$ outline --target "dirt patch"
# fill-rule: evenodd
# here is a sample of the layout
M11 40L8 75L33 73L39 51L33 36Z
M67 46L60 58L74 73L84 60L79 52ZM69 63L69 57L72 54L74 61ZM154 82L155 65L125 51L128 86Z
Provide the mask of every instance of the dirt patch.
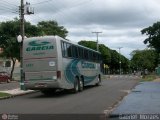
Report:
M153 82L160 82L160 78L156 78L158 79L153 80Z

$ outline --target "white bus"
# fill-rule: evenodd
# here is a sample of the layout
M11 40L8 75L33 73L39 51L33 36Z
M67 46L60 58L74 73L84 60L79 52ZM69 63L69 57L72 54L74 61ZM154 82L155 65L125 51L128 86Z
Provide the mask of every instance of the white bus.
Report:
M54 91L58 89L73 89L74 91L75 92L82 91L84 86L91 85L99 85L101 81L101 73L100 69L101 55L100 53L96 51L80 45L74 43L70 41L64 39L58 36L44 36L42 37L34 37L25 39L23 43L23 63L24 81L24 85L26 89L36 90L40 90L41 91L45 94L47 94Z

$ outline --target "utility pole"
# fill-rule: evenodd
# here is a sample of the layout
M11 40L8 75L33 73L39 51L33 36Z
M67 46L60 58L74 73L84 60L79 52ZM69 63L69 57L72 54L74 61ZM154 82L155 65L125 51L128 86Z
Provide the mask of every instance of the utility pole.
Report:
M23 42L25 34L24 21L24 15L27 15L34 14L34 10L31 6L30 8L30 3L26 2L25 6L24 4L24 0L21 0L20 11L19 10L20 14L20 23L21 21L20 26L21 27L20 30L21 35L22 39L22 43Z
M25 36L25 32L24 19L24 15L27 15L34 14L34 9L30 7L30 3L26 2L25 6L24 4L24 0L21 0L20 5L20 12L19 10L20 14L20 32L21 38L20 42L21 40L20 45L20 70L21 68L20 73L21 75L20 80L21 78L20 82L20 86L21 90L24 90L24 80L23 65L23 51L22 53L23 49L23 43Z
M95 33L97 37L97 51L99 51L98 38L99 33L103 33L101 32L93 32L91 33Z
M24 90L24 81L23 66L23 51L22 53L23 48L24 34L25 30L24 32L24 3L23 2L25 1L21 0L20 11L20 33L22 41L20 43L20 76L21 74L20 81L20 86L21 90Z
M20 12L21 26L21 31L22 41L23 43L24 37L24 31L25 33L24 28L24 3L23 2L25 1L21 0L21 5L20 10L21 8Z
M31 6L30 8L30 3L26 2L25 6L24 4L24 0L21 0L20 11L19 10L20 14L20 23L21 21L20 25L21 29L20 27L20 31L22 39L22 44L24 39L25 33L24 20L24 15L27 15L34 14L34 10Z
M121 48L124 48L122 47L117 48L119 49L119 71L121 76L121 50L120 52Z

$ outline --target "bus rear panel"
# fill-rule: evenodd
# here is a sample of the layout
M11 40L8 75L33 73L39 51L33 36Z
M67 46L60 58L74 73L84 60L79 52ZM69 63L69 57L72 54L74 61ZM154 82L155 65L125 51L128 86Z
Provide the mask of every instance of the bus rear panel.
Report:
M23 52L23 66L25 77L25 82L24 82L26 90L27 89L40 89L55 88L59 88L58 77L59 77L57 73L58 73L57 58L57 53L56 38L54 37L40 37L36 38L31 38L27 39L24 41Z

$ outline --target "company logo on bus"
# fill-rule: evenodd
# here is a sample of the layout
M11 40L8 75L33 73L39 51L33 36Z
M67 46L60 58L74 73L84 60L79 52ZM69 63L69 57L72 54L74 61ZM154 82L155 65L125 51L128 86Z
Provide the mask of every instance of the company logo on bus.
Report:
M95 68L95 64L87 62L81 61L81 64L82 68L87 68L94 69Z
M32 51L45 50L49 50L54 49L54 46L49 44L51 43L50 42L44 41L32 41L27 44L31 47L27 47L26 50L27 51Z

